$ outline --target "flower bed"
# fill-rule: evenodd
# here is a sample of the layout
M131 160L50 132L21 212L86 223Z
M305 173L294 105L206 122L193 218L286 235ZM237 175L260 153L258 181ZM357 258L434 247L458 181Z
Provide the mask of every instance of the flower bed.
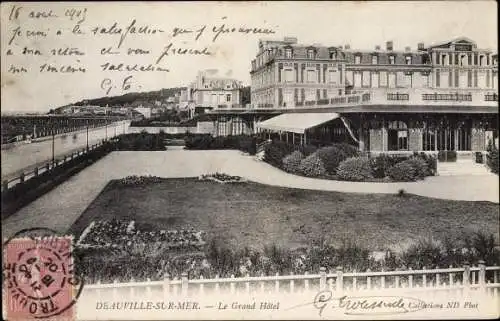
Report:
M143 176L131 175L133 176L128 176L117 181L119 185L126 186L135 186L144 185L152 183L156 183L161 181L160 177L148 175L149 176Z
M233 176L221 173L217 173L213 174L200 175L198 180L209 180L214 181L220 183L238 183L245 182L246 180L239 176Z
M187 248L200 249L205 245L204 236L204 232L192 229L170 230L167 231L163 230L151 232L146 232L135 229L135 221L93 221L83 232L78 242L78 246L84 248L92 248L96 249L109 248L124 248L139 244L147 244L161 242L163 246L174 249L177 248Z

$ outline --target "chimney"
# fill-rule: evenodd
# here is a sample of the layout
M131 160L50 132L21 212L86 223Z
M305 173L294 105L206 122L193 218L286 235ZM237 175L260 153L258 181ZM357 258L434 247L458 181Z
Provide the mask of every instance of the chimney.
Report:
M375 48L376 51L380 51L381 50L381 46L380 45L376 45Z
M347 50L351 49L350 48L350 46L351 45L347 44L343 47Z
M386 50L388 51L392 51L393 49L393 42L391 41L387 41L386 44Z
M425 50L424 43L418 43L417 47L418 45L418 50L422 51Z
M411 51L411 47L407 46L406 48L405 46L405 52L410 52Z

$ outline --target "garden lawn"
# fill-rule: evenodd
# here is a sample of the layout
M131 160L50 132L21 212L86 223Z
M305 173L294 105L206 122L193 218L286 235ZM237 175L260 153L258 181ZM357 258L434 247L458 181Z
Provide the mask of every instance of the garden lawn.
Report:
M357 194L284 188L253 183L221 184L209 181L200 181L196 178L175 178L140 186L120 186L112 180L76 221L69 231L78 237L93 220L135 220L137 229L151 230L193 228L207 232L207 237L223 239L235 249L240 249L246 246L261 249L266 245L276 244L292 248L306 246L321 238L335 245L341 245L344 240L350 240L374 252L390 248L396 250L405 249L411 242L424 238L442 239L446 237L457 238L468 232L481 231L488 234L493 233L498 244L499 209L497 204L486 202L471 202L433 199L414 195Z

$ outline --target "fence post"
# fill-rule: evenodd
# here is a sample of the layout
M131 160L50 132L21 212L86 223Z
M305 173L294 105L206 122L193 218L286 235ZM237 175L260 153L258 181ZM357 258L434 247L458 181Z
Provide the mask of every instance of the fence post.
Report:
M470 284L470 266L468 262L467 261L464 265L463 280L462 284L463 282L464 287L468 287Z
M135 289L133 285L130 288L130 298L132 301L135 297ZM133 277L132 277L130 281L130 283L134 283L135 281Z
M343 279L343 268L342 266L338 266L336 269L336 291L340 294L338 295L342 296L344 288Z
M367 276L367 290L371 290L371 277L369 276ZM371 272L371 270L369 269L367 269L367 272Z
M21 172L20 177L19 175L20 183L23 183L25 179L25 175L24 172Z
M309 280L307 279L305 279L304 283L304 287L306 291L309 290ZM304 274L305 275L307 276L308 274L307 270Z
M169 275L167 272L164 276L163 285L163 290L164 300L166 300L168 296L170 288L170 282Z
M482 293L486 293L486 269L485 262L482 260L480 260L479 263L479 272L478 279L480 287L480 289Z
M200 283L199 292L200 295L203 295L204 293L204 284L202 283ZM201 280L205 279L203 277L203 275L200 275L199 279Z
M265 290L264 284L264 281L261 281L260 284L260 289L263 294ZM264 273L262 271L260 276L263 277L264 277Z
M118 286L118 281L119 280L115 279L113 281L112 297L113 301L119 300L118 299L118 294L117 296Z
M250 293L250 284L248 280L245 285L246 287L246 292L247 294ZM249 273L246 273L246 278L249 278L250 277Z
M188 285L188 276L186 272L184 272L183 274L182 272L181 287L182 295L184 295L184 297L187 293Z
M235 293L235 286L234 282L231 282L230 285L230 293L233 294ZM234 279L235 278L234 274L232 274L231 277L231 279Z
M48 162L46 165L46 171L49 171L50 169L50 165Z
M39 171L37 166L36 168L35 166L34 171L34 176L38 176L38 171Z
M278 293L279 293L279 281L280 280L276 279L275 284L275 292ZM276 271L276 277L280 276L279 275L278 271L277 273Z
M220 292L220 287L218 282L216 282L215 287L215 291L218 295ZM218 273L215 277L215 279L218 279L219 278Z
M409 284L409 288L413 288L413 276L411 273L409 276L409 281L408 279ZM410 266L409 270L411 271L412 269Z
M8 190L8 181L6 180L4 180L2 184L3 186L3 190L6 191Z
M320 267L320 290L324 290L326 286L326 268L324 267Z
M294 282L293 277L290 281L290 293L294 293ZM295 274L292 272L289 274L292 276Z
M427 275L424 273L422 276L422 287L425 288L427 287ZM423 270L426 270L426 268L424 265Z
M468 298L470 287L470 266L468 262L467 261L464 265L463 280L462 282L463 288L462 296L467 295Z

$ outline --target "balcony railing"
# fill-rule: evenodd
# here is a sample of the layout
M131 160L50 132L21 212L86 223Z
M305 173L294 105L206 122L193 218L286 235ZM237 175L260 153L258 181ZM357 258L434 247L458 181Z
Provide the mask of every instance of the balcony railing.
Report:
M299 101L286 104L284 102L278 105L268 104L259 104L258 108L325 108L331 106L336 106L340 107L345 106L368 105L406 105L410 106L412 105L421 106L425 105L432 106L459 106L484 107L489 108L498 107L498 94L494 93L474 92L462 93L446 91L425 90L406 91L400 89L392 91L385 89L377 89L369 92L355 94L335 97L327 99L312 100L306 101Z
M433 93L431 94L422 94L422 100L427 101L472 101L472 94L467 94L451 93L443 94Z
M387 96L387 100L409 100L409 94L393 93L388 93Z
M491 94L487 94L484 96L484 100L487 101L498 101L498 95L497 93L493 93Z

